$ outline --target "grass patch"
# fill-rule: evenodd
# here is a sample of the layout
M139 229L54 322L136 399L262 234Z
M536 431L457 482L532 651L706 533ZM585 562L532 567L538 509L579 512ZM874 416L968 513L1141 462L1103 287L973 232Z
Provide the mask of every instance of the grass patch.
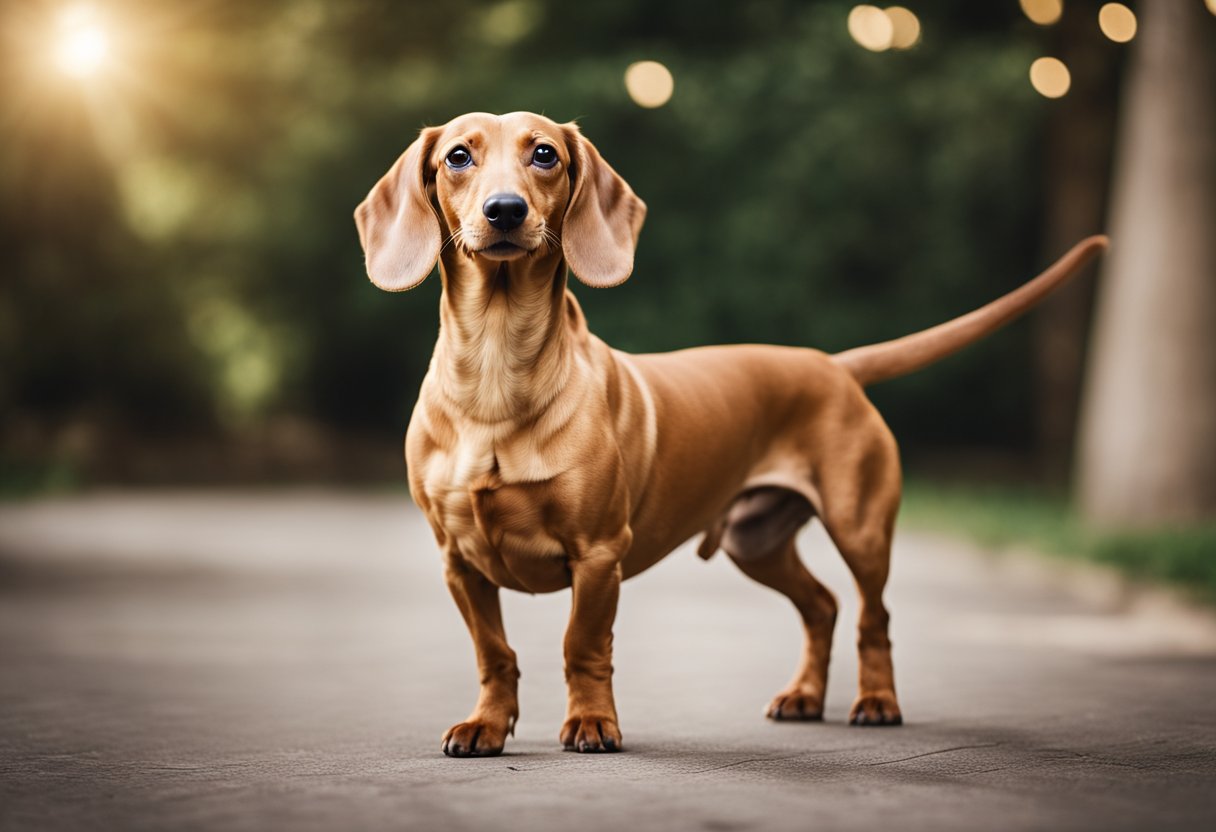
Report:
M901 520L914 528L960 533L991 549L1021 544L1055 556L1088 560L1113 566L1136 578L1171 584L1210 604L1216 605L1216 520L1194 526L1148 531L1105 533L1090 529L1073 513L1063 495L1014 486L959 486L913 480L906 485Z
M0 499L21 499L72 492L83 486L77 468L67 461L37 461L0 456Z

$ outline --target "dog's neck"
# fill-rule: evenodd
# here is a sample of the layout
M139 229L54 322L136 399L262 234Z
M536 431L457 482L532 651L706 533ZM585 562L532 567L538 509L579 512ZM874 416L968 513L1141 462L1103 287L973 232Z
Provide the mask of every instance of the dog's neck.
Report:
M566 264L559 248L540 256L506 261L490 261L458 250L445 252L439 261L443 290L440 307L440 331L431 370L444 397L465 416L484 423L527 422L550 405L564 387L570 371L572 342L571 324L582 322L581 312L566 291Z

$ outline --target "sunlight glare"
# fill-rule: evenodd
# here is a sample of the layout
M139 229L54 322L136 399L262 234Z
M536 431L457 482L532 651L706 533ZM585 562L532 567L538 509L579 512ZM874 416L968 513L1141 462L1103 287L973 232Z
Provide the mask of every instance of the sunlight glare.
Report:
M85 78L96 74L104 65L109 54L110 41L107 33L89 9L82 7L72 7L64 11L59 22L57 42L54 48L54 59L61 72L76 78Z

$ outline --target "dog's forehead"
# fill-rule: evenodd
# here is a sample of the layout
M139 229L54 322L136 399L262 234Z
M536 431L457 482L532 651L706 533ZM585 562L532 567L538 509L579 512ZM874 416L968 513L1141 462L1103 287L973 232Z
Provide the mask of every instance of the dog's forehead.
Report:
M481 132L489 138L500 138L514 136L528 136L538 132L556 139L561 133L561 126L546 117L534 113L521 111L499 115L487 113L469 113L453 119L444 126L442 136L443 141L472 132Z

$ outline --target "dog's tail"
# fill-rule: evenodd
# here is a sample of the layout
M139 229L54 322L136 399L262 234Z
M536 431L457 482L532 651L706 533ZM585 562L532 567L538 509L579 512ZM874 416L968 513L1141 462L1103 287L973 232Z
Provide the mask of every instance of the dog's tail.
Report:
M1096 235L1079 242L1070 251L1037 277L1005 295L967 314L925 330L893 340L851 349L834 355L833 359L847 369L864 386L910 374L942 359L990 334L1018 317L1036 305L1052 291L1067 281L1095 256L1107 248L1109 241L1105 235Z

